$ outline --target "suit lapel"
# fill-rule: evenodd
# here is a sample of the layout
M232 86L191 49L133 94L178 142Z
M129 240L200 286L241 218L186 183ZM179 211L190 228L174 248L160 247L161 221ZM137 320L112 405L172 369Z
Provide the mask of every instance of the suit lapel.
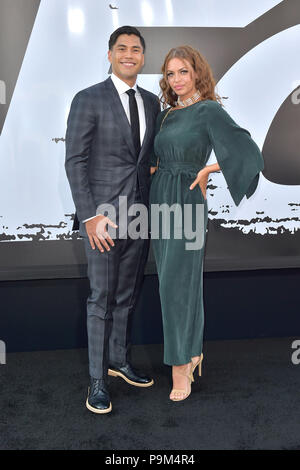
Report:
M145 133L141 148L138 159L139 162L142 157L145 149L146 147L147 149L147 144L148 144L151 133L152 125L150 117L151 115L151 103L149 99L147 94L144 91L144 90L139 87L138 88L140 93L142 97L144 105L145 117L146 126Z
M114 115L115 120L119 127L127 144L132 155L135 159L135 152L131 130L131 128L127 117L121 101L118 93L110 77L105 81L106 87L111 97L110 103L112 111Z

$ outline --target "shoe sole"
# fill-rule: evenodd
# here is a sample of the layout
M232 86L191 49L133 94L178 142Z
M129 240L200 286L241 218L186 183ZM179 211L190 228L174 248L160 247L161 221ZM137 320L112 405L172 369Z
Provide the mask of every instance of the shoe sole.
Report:
M87 409L94 413L99 414L104 414L108 413L112 411L112 406L111 402L109 408L102 410L92 407L88 402L88 398L86 401L86 405Z
M98 414L103 414L108 413L112 411L112 403L110 402L109 408L102 410L100 410L91 406L88 402L88 398L87 396L86 405L87 409L88 409L92 412ZM88 389L88 394L89 392L89 387Z
M154 380L152 378L151 382L145 384L141 384L136 382L134 382L129 379L123 374L119 372L114 371L110 369L108 369L108 375L115 377L120 377L128 383L134 386L139 387L149 387L153 385L154 384Z

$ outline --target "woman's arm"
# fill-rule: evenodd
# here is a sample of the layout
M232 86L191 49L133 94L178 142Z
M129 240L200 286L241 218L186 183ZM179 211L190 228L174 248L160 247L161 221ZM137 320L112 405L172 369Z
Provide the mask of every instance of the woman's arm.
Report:
M208 173L208 174L214 172L220 171L221 169L218 163L215 164L209 165L208 164L205 168Z
M208 183L209 174L213 172L217 172L220 171L220 167L218 163L215 164L209 165L208 165L201 169L198 173L196 178L193 182L190 187L190 190L193 190L197 183L198 184L199 184L201 190L205 199L206 199L207 181Z
M256 190L260 174L264 167L263 157L259 148L252 138L250 133L247 129L240 127L222 107L217 101L207 101L206 110L206 119L208 135L218 163L220 167L232 198L237 207L246 194L248 200Z

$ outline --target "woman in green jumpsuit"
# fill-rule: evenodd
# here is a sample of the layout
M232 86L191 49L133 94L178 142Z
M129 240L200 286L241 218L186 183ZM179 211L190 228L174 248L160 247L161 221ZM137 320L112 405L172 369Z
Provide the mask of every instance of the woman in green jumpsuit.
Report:
M164 363L172 366L173 388L169 398L174 401L180 401L190 395L194 369L199 365L199 376L201 369L204 319L203 298L203 261L208 213L206 195L206 185L210 172L221 170L223 174L234 202L238 206L245 195L249 198L256 190L260 172L264 167L263 159L260 151L247 130L239 127L223 108L214 90L215 84L210 68L205 59L196 51L189 46L181 46L170 51L166 57L162 70L163 76L160 82L164 107L170 106L158 115L154 151L151 161L152 181L150 191L151 225L152 246L157 268L163 322L164 340ZM161 212L163 218L157 219L157 208L163 206L177 208L177 212ZM191 243L191 233L201 233L203 244ZM212 150L216 153L217 164L206 166ZM168 220L170 231L164 231ZM185 211L185 207L189 207L191 212Z

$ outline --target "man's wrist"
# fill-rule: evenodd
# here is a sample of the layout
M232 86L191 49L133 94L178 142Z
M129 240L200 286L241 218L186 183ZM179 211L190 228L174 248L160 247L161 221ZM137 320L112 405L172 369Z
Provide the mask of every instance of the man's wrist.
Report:
M98 216L96 215L94 216L89 218L82 221L82 223L86 223L86 222L95 218L96 217Z

